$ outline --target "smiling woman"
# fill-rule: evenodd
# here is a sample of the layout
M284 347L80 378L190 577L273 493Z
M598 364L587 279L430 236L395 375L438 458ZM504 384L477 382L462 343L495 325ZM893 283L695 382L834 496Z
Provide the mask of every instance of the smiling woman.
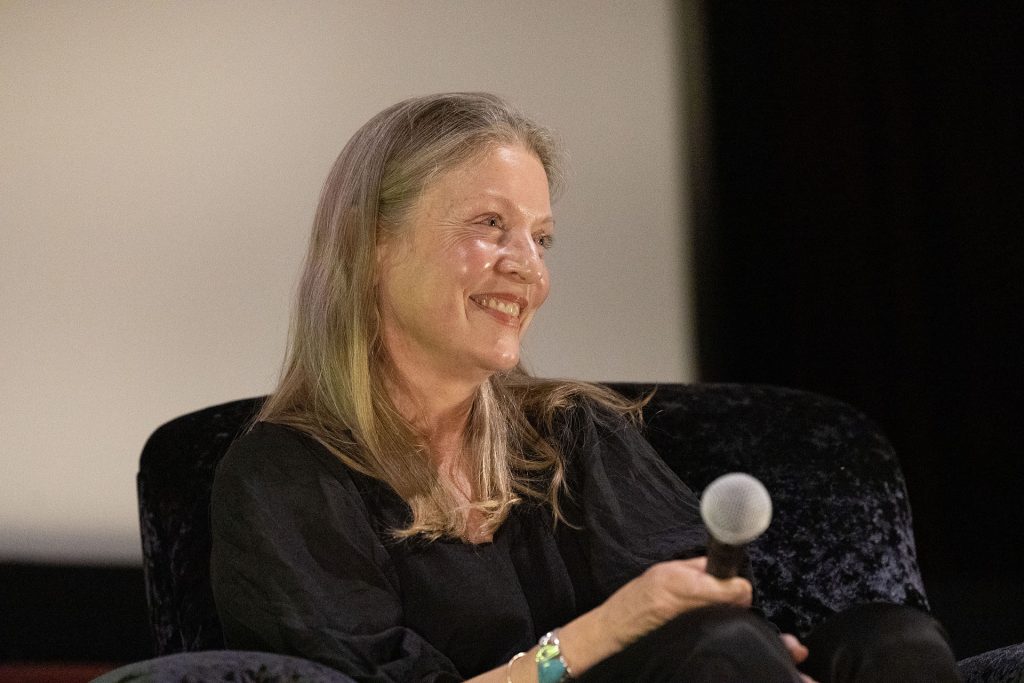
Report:
M546 299L550 284L543 253L551 244L553 226L546 172L539 159L525 147L501 145L488 148L478 157L441 176L427 187L409 216L407 230L380 243L381 330L388 357L407 388L434 386L463 379L469 396L495 372L513 369L519 361L520 342L534 315Z
M454 510L467 509L464 536L474 541L490 540L496 519L483 507L474 505L478 492L489 486L467 454L463 429L481 387L494 374L515 369L519 361L520 344L532 318L547 297L550 284L543 253L551 239L552 220L546 171L538 158L522 145L497 145L485 147L478 156L429 183L410 212L403 232L383 238L378 245L380 338L390 371L387 389L392 403L427 440L426 456L444 476L459 504Z
M696 500L637 431L631 419L640 407L597 385L533 378L519 365L520 343L551 285L544 257L554 238L551 199L560 177L557 150L549 133L493 94L457 93L409 99L381 112L360 129L341 152L322 192L298 297L290 347L282 379L250 430L234 443L218 467L212 494L211 582L228 646L298 655L327 664L360 681L559 682L575 677L594 683L629 680L797 681L808 649L747 610L753 590L746 578L717 579L704 571L703 530ZM865 612L852 622L887 647L898 643L902 659L922 664L920 680L955 680L952 655L931 618L904 608ZM866 646L855 655L871 661L877 652Z
M615 410L626 413L634 407L603 388L583 383L555 384L532 380L519 365L520 341L550 287L542 253L552 244L551 198L560 188L560 154L552 135L494 95L473 92L411 99L388 108L365 124L345 146L329 175L319 205L297 302L289 357L282 380L258 420L286 425L312 436L349 467L388 484L410 506L411 520L391 530L397 536L421 534L477 540L489 538L522 496L548 500L558 516L563 467L559 453L540 436L523 412L527 401L548 420L568 403L571 394L591 396ZM514 472L549 472L541 477Z

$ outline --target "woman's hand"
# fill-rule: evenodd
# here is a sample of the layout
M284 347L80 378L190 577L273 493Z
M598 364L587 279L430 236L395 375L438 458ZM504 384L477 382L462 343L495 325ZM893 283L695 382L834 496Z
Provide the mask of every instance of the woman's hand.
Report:
M602 604L559 629L562 653L573 672L578 675L684 612L713 604L730 604L742 607L750 606L752 596L752 586L745 578L718 579L706 573L706 557L685 560L674 560L656 564L615 592ZM535 681L536 672L532 667L513 666L511 673L505 668L495 670L472 681L482 683L510 679L499 677L509 672L513 681ZM784 633L781 638L797 664L807 657L807 649L793 636ZM525 659L532 659L533 649ZM806 683L815 683L805 676Z
M751 604L752 585L744 578L719 579L705 573L706 557L657 563L613 593L603 604L568 624L560 630L564 656L573 670L578 674L688 610L719 603L747 606Z
M615 592L598 609L607 633L613 635L619 650L682 613L696 608L719 603L747 606L751 604L752 585L744 578L718 579L705 572L706 557L657 563Z

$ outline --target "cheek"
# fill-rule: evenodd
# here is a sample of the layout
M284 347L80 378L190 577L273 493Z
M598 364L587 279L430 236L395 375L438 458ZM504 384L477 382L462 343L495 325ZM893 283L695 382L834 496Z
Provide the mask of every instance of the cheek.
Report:
M482 274L493 270L496 259L495 249L493 245L481 240L472 240L462 245L452 253L451 258L452 267L462 276L472 276Z

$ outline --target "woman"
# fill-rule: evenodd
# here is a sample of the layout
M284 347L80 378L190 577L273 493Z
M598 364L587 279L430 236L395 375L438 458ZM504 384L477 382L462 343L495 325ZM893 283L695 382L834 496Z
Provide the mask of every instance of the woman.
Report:
M551 287L544 256L555 238L550 199L560 180L558 155L551 134L488 94L448 94L406 100L376 115L348 142L331 171L321 197L300 289L285 373L251 431L235 444L218 469L213 496L212 581L228 645L300 655L332 665L360 681L455 681L664 680L801 680L796 666L808 652L793 636L780 636L749 610L752 588L745 578L719 580L703 572L703 531L692 492L670 472L628 421L640 408L595 385L532 379L519 366L520 341ZM940 632L926 616L903 610L899 626ZM869 616L858 620L880 634L883 620Z

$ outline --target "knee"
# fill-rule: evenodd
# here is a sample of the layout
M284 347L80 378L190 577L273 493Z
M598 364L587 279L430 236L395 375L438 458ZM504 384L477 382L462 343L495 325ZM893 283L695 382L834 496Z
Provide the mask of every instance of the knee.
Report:
M856 624L855 629L863 646L876 648L890 646L895 643L933 643L948 647L948 636L939 622L927 613L902 605L883 603L871 603L852 608L844 612L840 617Z
M763 619L745 609L726 606L713 606L695 610L685 625L691 632L696 644L681 664L680 671L686 673L678 680L711 681L790 681L796 678L792 662L776 630Z
M931 676L920 680L949 681L958 680L955 657L952 651L947 633L938 621L927 613L907 606L877 603L865 605L859 608L867 634L863 647L866 662L875 662L875 667L891 669L893 661L901 661L910 667L911 672L929 671ZM915 680L912 678L902 677L894 680Z
M811 655L801 668L818 679L865 681L957 681L956 663L945 632L939 622L924 612L902 605L875 603L854 607L834 616L813 632L805 641Z
M798 680L798 675L789 655L773 627L749 610L733 606L715 605L685 612L584 674L583 680L607 680L684 681L688 683L773 683Z
M715 605L694 610L689 620L682 627L695 630L699 635L699 640L704 647L724 649L730 651L781 647L777 632L765 621L747 609L723 605Z

